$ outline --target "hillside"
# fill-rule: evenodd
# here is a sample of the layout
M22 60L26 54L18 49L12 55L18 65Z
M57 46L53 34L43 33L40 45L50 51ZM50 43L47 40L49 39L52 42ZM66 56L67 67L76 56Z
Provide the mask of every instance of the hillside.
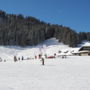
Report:
M46 40L43 42L35 46L22 47L16 46L0 46L0 58L2 58L2 60L6 60L8 62L9 61L13 61L15 55L16 57L21 59L23 55L24 59L30 58L34 59L36 55L38 58L38 55L42 53L43 55L47 54L47 56L52 56L56 53L57 55L59 51L62 51L61 55L65 53L64 52L68 51L67 55L72 55L71 52L71 51L75 50L73 51L76 51L80 48L70 48L69 46L62 43L58 42L58 40L54 38L53 38Z
M66 58L58 57L58 56L54 58L50 59L49 58L45 59L45 64L43 67L42 64L41 59L37 58L38 59L35 59L35 55L37 55L42 52L42 54L43 54L47 53L48 57L49 55L53 55L55 53L57 54L60 49L62 51L61 55L68 50L69 52L66 54L70 54L70 51L75 50L77 50L77 48L71 48L67 45L65 45L62 43L58 42L58 40L54 38L52 38L47 40L35 46L22 47L12 46L0 46L0 84L0 90L90 90L90 57L88 56L67 56ZM21 59L15 62L14 61L14 56L16 56L16 57ZM24 59L23 61L22 59L22 55ZM87 42L86 44L88 44ZM2 62L1 60L2 58ZM85 45L85 42L84 43Z
M89 33L82 32L78 33L68 27L67 27L60 25L56 25L47 23L39 20L34 17L30 16L24 17L23 15L7 14L6 12L2 11L0 11L0 45L6 45L23 46L33 46L38 44L44 41L45 40L49 39L53 37L59 40L59 42L61 42L65 44L71 46L69 47L74 47L83 40L90 40L90 33L88 32Z

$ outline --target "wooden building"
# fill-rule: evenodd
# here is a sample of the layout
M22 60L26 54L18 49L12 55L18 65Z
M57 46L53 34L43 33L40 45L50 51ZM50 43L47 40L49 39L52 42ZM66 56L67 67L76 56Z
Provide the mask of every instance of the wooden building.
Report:
M90 43L87 43L83 45L79 50L79 55L82 56L90 56Z

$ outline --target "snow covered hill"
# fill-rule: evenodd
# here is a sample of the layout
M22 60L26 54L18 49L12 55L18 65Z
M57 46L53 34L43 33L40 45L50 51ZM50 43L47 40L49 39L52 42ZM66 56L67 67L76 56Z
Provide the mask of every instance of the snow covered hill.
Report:
M90 90L90 57L88 56L67 56L67 58L58 57L51 59L45 59L45 64L43 67L40 59L35 59L35 56L38 56L38 54L43 53L41 54L53 55L55 52L57 55L58 51L62 51L62 54L67 51L68 51L67 55L68 55L72 54L70 52L74 50L75 51L76 51L80 48L71 48L67 46L69 45L65 45L57 42L59 41L54 38L52 38L36 46L32 47L25 47L25 48L13 46L0 46L0 58L4 61L0 62L0 90ZM22 57L23 56L25 60L21 60L16 62L14 62L13 57L16 56L21 59ZM27 58L32 58L28 60L27 59Z
M25 57L23 58L31 57L29 58L34 58L35 56L36 54L36 56L41 53L45 54L46 53L48 55L53 55L53 54L58 52L60 50L64 51L62 50L66 51L66 50L71 48L67 46L69 45L64 45L64 44L57 42L59 41L54 38L50 38L52 39L47 40L44 42L43 42L36 46L30 47L32 46L28 47L23 48L25 47L13 46L0 46L0 56L4 61L4 59L8 61L12 60L10 61L12 61L14 56L20 57L20 59L23 55Z
M88 43L86 41L80 45L79 46L79 47L73 48L72 48L67 45L62 44L64 43L59 43L57 39L53 38L49 39L41 43L36 46L21 47L17 46L0 46L0 57L4 60L9 61L13 61L13 57L16 56L16 57L21 59L23 55L24 59L31 58L35 58L35 56L37 56L42 53L43 55L47 54L47 56L53 56L55 54L59 55L58 51L59 52L60 51L61 52L60 55L72 55L72 51L74 53L78 52L79 48L80 50L80 46L82 46L86 43ZM66 52L68 53L65 53Z

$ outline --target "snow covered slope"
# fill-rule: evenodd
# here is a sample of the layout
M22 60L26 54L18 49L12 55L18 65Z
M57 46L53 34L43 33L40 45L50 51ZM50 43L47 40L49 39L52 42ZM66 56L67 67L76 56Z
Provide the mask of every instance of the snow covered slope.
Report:
M31 57L29 58L34 58L36 54L37 55L41 53L45 54L46 53L49 55L53 55L53 54L58 52L59 50L68 49L69 48L68 45L64 45L64 44L57 42L59 41L54 38L50 38L52 39L49 39L44 42L43 42L40 44L36 46L32 47L27 47L23 48L25 47L8 46L4 47L6 46L0 46L0 56L4 61L4 59L8 61L13 59L14 55L21 58L23 56L25 57L23 58Z
M58 58L50 60L49 59L45 60L45 65L43 66L41 65L41 61L39 60L33 60L13 62L1 62L0 65L0 90L90 90L90 57L70 56L69 55L66 59Z
M76 51L79 49L77 48L71 48L67 46L69 45L65 45L57 42L59 41L54 38L52 38L34 47L24 47L26 48L11 46L3 47L5 46L0 46L0 58L4 61L0 62L0 90L90 90L90 57L88 56L67 56L67 58L55 57L57 58L49 59L45 59L45 64L43 67L40 59L33 59L35 56L41 53L44 54L53 55L54 53L58 53L59 50L62 51L62 54L67 51L69 52L67 54L69 55L72 50ZM21 58L22 58L23 55L25 60L21 60L16 62L15 63L13 59L14 55ZM32 58L29 60L27 60L27 57Z
M52 38L50 39L49 39L43 42L36 46L30 47L32 46L28 47L24 47L12 46L0 46L0 57L4 60L8 61L12 61L14 56L17 56L18 58L22 58L22 55L25 59L28 58L35 58L35 56L37 56L42 53L43 55L46 54L48 55L46 56L51 56L55 54L56 53L57 55L60 50L62 52L59 54L64 55L62 54L68 55L72 55L72 53L70 52L74 51L72 52L77 52L80 47L76 48L71 48L67 45L62 44L64 43L59 43L57 39L53 38ZM65 53L66 52L68 53Z

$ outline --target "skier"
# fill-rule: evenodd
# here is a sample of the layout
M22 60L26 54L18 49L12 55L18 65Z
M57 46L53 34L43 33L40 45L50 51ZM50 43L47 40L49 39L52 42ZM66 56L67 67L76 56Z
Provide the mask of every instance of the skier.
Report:
M41 54L38 55L39 57L40 60L42 55Z
M40 61L42 61L42 65L44 65L44 58L42 56L42 60Z
M14 56L14 62L18 61L17 60L16 56Z
M37 59L37 56L35 54L35 59Z
M56 53L54 53L54 59L56 57Z
M22 55L22 60L24 60L24 57Z

